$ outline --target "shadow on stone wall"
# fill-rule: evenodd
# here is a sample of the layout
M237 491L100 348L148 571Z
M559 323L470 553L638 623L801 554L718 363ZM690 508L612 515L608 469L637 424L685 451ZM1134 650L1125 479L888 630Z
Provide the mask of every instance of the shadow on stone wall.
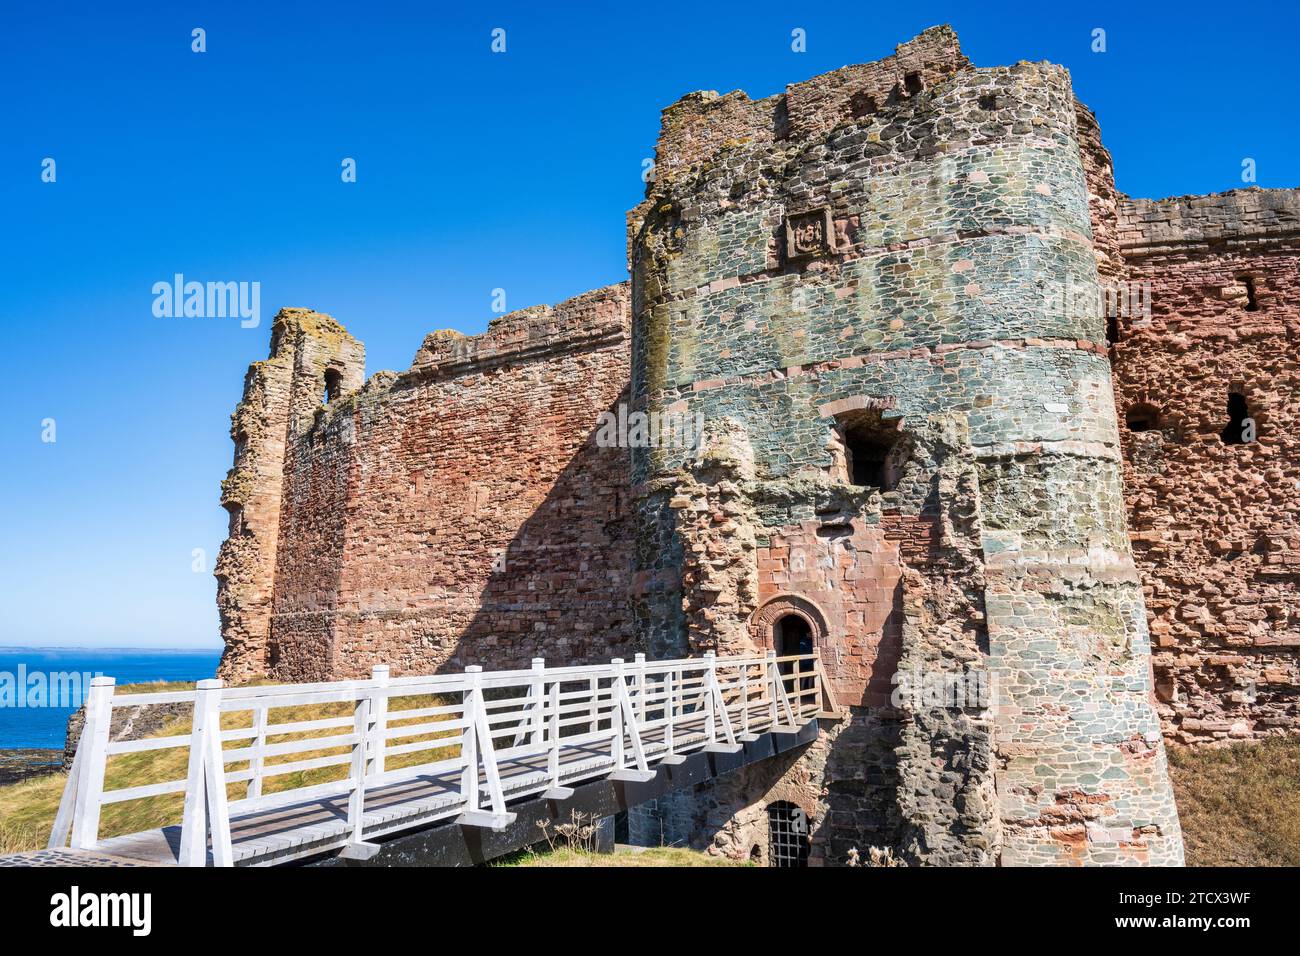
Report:
M593 427L569 462L557 476L545 498L505 544L499 569L492 572L477 597L475 612L439 670L458 671L474 663L489 669L527 667L533 657L542 657L552 666L605 662L620 656L630 660L636 650L629 596L633 578L633 532L630 507L629 453L626 448L598 446L598 427ZM619 405L627 402L626 390L606 410L617 415ZM525 431L519 440L530 440Z

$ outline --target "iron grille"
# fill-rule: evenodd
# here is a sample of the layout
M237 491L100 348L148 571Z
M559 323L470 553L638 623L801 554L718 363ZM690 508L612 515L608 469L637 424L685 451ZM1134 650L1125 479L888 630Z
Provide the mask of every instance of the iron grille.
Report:
M803 810L790 802L780 801L768 805L769 831L769 865L775 867L806 867L809 855L809 830L807 818Z

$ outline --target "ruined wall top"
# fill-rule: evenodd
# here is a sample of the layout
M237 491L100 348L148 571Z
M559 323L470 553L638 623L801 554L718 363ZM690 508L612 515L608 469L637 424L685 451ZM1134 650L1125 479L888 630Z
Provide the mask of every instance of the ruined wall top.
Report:
M626 336L630 320L630 285L626 281L581 294L553 306L541 305L514 311L493 319L485 332L472 337L447 328L427 335L415 357L409 374L422 376L459 374L467 370L510 361L522 361L609 344Z
M1200 196L1186 196L1161 199L1125 199L1119 205L1119 243L1126 257L1161 255L1189 246L1240 246L1300 237L1300 189L1266 189L1250 188Z
M292 348L305 336L320 340L324 343L337 347L354 345L359 347L360 343L332 316L303 307L284 307L279 310L273 320L270 350L270 357L274 358Z
M658 178L707 160L723 147L737 141L763 142L810 139L845 121L897 101L923 88L928 89L956 71L970 67L950 26L929 27L917 37L896 47L895 55L871 63L852 65L788 86L784 93L753 101L741 90L720 96L716 91L692 92L664 110L657 150L656 174Z

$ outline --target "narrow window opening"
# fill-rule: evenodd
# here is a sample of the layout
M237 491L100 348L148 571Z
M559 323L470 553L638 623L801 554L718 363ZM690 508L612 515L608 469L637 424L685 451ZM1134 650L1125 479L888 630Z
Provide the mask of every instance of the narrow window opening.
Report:
M331 368L326 370L325 375L325 387L323 399L323 404L328 404L338 397L341 386L341 372L337 369Z
M852 114L854 118L862 118L873 114L877 112L877 105L875 99L870 95L863 92L860 92L853 95L850 100L850 106Z
M1228 394L1227 409L1229 422L1220 435L1223 444L1245 444L1248 440L1246 436L1247 428L1247 420L1251 417L1245 397L1241 393L1233 392Z
M1133 432L1155 431L1160 429L1160 412L1155 406L1144 403L1131 407L1126 414L1126 423L1129 430Z
M774 135L777 140L786 140L789 136L790 130L787 97L782 95L777 104L774 115Z
M891 458L898 441L897 421L883 422L879 410L859 410L836 417L844 447L848 481L854 485L879 488L884 491L891 490L897 482L897 465Z
M1255 312L1259 310L1257 298L1257 292L1254 277L1242 276L1237 279L1245 284L1247 295L1247 303L1244 310L1250 312Z
M1114 347L1120 340L1120 333L1118 317L1114 316L1109 316L1106 321L1106 339L1108 347Z
M768 805L769 837L769 866L783 868L806 867L810 848L807 817L802 809L787 801L778 801Z
M910 96L921 92L923 88L921 76L918 72L911 72L904 75L904 88Z

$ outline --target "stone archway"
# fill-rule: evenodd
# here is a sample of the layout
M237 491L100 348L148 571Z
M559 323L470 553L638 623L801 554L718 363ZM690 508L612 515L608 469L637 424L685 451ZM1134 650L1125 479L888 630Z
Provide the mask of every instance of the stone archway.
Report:
M807 598L793 594L779 594L772 597L756 611L751 619L751 634L756 645L766 650L780 651L778 645L778 623L785 618L793 616L801 619L808 625L814 649L824 649L827 645L829 630L825 614L817 604Z

